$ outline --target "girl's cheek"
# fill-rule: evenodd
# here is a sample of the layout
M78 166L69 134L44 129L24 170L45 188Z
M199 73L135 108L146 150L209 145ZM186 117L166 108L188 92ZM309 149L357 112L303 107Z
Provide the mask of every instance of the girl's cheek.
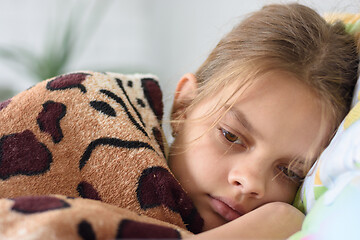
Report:
M282 201L291 204L293 200L295 197L297 190L297 186L296 188L293 184L287 183L289 184L279 184L278 182L276 188L272 188L274 189L278 189L272 193L273 197L275 201Z

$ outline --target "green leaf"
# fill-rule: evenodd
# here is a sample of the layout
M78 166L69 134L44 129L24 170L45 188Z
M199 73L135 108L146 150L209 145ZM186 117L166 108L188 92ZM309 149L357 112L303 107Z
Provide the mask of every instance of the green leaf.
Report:
M64 73L75 56L79 56L81 52L85 51L90 39L94 34L112 0L95 0L89 4L90 1L75 2L78 4L74 7L70 6L65 7L71 10L68 17L62 4L64 3L59 1L59 11L54 24L50 20L42 53L36 53L29 49L17 46L0 46L0 57L11 65L16 71L20 70L25 71L40 81L59 75Z

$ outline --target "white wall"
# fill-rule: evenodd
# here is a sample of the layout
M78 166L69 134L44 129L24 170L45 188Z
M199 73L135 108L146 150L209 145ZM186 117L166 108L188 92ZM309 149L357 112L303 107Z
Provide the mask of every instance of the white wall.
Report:
M21 46L41 54L51 24L57 21L66 21L69 17L70 12L78 7L85 9L100 3L104 6L108 5L106 13L99 23L92 26L94 32L92 36L83 38L75 55L66 71L83 70L107 70L127 72L152 72L160 77L167 109L170 105L172 93L178 80L183 73L195 71L223 34L230 30L233 25L247 13L258 9L265 4L275 2L289 2L291 1L240 0L88 0L0 0L0 47L9 46ZM34 84L34 79L25 74L19 66L9 64L0 58L0 88L9 86L17 91L23 90ZM300 0L299 2L314 8L320 13L329 12L360 12L360 0ZM78 14L79 21L92 20ZM81 36L83 29L78 30ZM84 12L89 15L89 11Z

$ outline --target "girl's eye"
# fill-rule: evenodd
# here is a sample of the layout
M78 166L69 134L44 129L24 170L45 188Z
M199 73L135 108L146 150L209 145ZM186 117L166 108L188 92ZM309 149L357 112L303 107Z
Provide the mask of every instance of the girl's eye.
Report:
M278 168L285 176L287 178L297 183L301 183L302 182L304 178L300 176L293 171L284 166L278 166Z
M225 130L226 129L222 129L222 132L225 138L229 141L233 143L237 141L238 139L238 137L234 134L230 132Z
M236 135L222 128L221 127L221 132L225 139L231 143L238 144L245 148L246 148L246 143L240 138Z

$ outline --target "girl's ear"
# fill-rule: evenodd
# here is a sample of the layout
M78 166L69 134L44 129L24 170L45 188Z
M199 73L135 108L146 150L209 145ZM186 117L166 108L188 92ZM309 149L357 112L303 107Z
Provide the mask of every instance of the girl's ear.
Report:
M180 79L177 85L173 103L171 116L171 120L182 120L186 119L186 115L185 111L195 97L197 93L197 80L194 74L190 73L187 73ZM176 130L173 125L173 130L176 131Z

